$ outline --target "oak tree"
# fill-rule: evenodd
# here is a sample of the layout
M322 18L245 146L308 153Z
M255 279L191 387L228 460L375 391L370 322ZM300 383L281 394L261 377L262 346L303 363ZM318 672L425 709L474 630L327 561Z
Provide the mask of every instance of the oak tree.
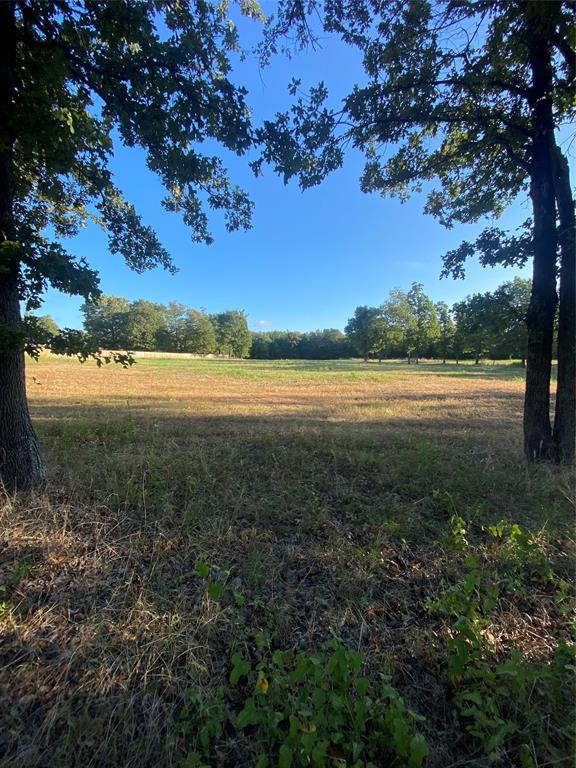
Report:
M201 311L190 309L186 312L182 330L182 351L191 353L204 355L216 352L218 344L215 326L208 315Z
M448 305L443 301L436 302L436 311L439 327L439 336L437 340L437 347L439 354L444 365L451 352L455 331L455 324Z
M440 328L436 313L436 307L430 298L424 293L422 284L414 282L407 294L407 301L410 308L412 317L411 330L408 336L409 351L414 354L416 364L422 355L429 354L440 335Z
M210 320L214 327L216 335L216 349L219 354L231 357L243 358L248 356L252 341L252 336L248 328L247 317L243 311L237 310L230 310L209 316Z
M381 309L374 307L360 306L355 309L353 317L349 319L345 328L345 332L352 343L355 349L363 358L366 363L371 354L380 350L383 345L383 330L382 325L379 321L381 314Z
M392 288L387 299L381 307L382 316L387 328L386 337L386 354L406 356L411 363L411 346L408 340L415 334L415 318L407 294L399 288Z
M26 402L23 349L34 345L30 327L21 323L20 306L22 300L30 311L38 308L47 285L92 302L99 296L97 273L64 249L63 240L91 220L107 230L110 252L121 255L132 269L142 271L158 265L173 270L171 257L115 185L109 166L116 140L128 147L142 147L146 153L148 167L159 176L166 189L164 208L181 214L196 242L211 242L206 208L222 210L230 231L250 225L251 205L246 193L231 183L221 158L201 148L204 141L242 155L254 142L244 90L230 80L230 55L238 46L238 35L227 15L227 5L191 0L172 2L118 0L5 0L0 3L0 480L9 488L42 485L44 473ZM56 338L53 349L91 354L86 340L70 332ZM260 15L258 3L248 0L241 5L245 14Z

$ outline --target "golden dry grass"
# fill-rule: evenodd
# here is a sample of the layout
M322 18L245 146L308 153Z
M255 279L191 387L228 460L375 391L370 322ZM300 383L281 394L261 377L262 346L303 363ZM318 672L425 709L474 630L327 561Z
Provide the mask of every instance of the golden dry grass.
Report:
M552 553L556 581L567 586L571 579L573 476L569 469L525 466L521 453L522 380L514 369L398 365L225 363L220 361L145 361L127 371L49 358L28 366L30 403L47 459L50 487L41 497L5 498L1 510L0 584L4 584L0 685L0 764L4 768L116 766L177 766L188 749L176 725L187 687L212 687L226 679L232 652L255 653L254 636L263 631L277 647L313 649L333 633L365 652L369 670L389 673L408 702L428 717L427 734L433 747L431 766L475 759L467 735L455 732L444 666L450 623L428 607L457 576L461 564L449 545L452 511L469 520L471 536L483 537L482 526L503 519L519 523ZM527 659L546 660L568 631L564 609L552 587L537 582L527 591L503 593L487 634L496 657L517 648ZM214 766L250 765L232 735L213 757ZM211 578L226 587L222 597L214 600L194 568L199 556L211 565ZM498 562L498 548L485 554Z

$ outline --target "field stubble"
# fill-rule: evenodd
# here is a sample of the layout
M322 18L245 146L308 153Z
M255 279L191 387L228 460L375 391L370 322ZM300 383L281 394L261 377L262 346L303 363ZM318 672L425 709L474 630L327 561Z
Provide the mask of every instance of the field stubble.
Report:
M504 367L372 365L345 363L271 363L145 360L130 370L84 366L47 357L27 368L32 413L48 463L49 489L42 496L7 498L2 502L1 601L0 763L3 767L178 766L188 750L176 725L188 689L208 690L227 680L232 653L255 659L260 636L281 649L315 650L333 634L364 653L368 675L388 674L409 705L424 715L431 765L487 764L456 719L445 667L451 622L429 608L460 576L463 561L451 538L451 519L464 518L469 539L483 539L485 527L503 520L518 523L549 552L557 581L571 582L573 475L569 469L525 466L521 453L522 381L517 369ZM545 662L569 632L564 609L546 583L528 582L501 595L486 632L495 660L517 649L526 660ZM251 765L236 734L231 733L219 743L211 758L217 766ZM500 557L497 545L482 550L486 562ZM210 584L197 572L198 561L209 564Z

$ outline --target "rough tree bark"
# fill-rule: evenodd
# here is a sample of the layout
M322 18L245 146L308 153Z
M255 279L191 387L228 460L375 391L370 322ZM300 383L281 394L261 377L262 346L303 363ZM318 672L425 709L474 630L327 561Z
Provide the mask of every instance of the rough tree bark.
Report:
M13 2L0 2L0 118L1 122L0 145L0 481L8 491L43 486L45 479L36 436L30 420L26 396L24 355L18 334L21 324L19 293L19 264L14 245L14 223L13 214L14 192L13 157L14 141L13 122L15 87L16 33Z
M576 429L576 246L575 237L576 225L574 205L570 183L568 162L556 145L554 170L555 192L559 221L559 239L561 258L559 300L558 335L558 371L556 405L553 434L556 456L559 461L567 463L573 462L575 457Z
M554 320L557 302L556 283L556 254L557 250L556 211L552 162L554 142L554 123L552 105L552 56L550 43L551 31L551 6L532 0L525 5L527 31L528 55L532 78L530 101L534 134L532 143L530 196L532 201L534 225L534 249L532 291L527 315L528 343L525 399L524 406L524 450L529 462L551 458L554 452L550 416L550 386Z

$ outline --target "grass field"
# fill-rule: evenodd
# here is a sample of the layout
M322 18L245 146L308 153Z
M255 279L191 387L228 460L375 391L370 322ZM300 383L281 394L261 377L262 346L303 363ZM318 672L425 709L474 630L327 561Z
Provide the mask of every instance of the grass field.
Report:
M34 498L5 498L1 504L0 593L0 718L0 766L14 768L300 765L352 766L419 765L422 740L427 742L426 766L572 766L573 699L565 643L572 643L574 474L567 468L525 465L521 451L523 370L514 366L289 361L143 360L127 371L46 357L27 366L31 410L47 462L49 488ZM389 705L381 735L378 704L358 705L364 685ZM238 715L250 700L258 714L243 727ZM320 736L342 716L342 726L322 745ZM333 712L330 726L322 725L320 710ZM290 705L296 721L275 713Z

